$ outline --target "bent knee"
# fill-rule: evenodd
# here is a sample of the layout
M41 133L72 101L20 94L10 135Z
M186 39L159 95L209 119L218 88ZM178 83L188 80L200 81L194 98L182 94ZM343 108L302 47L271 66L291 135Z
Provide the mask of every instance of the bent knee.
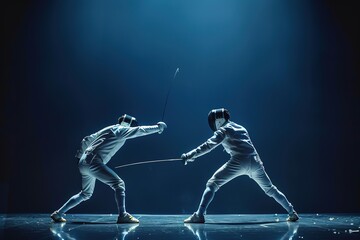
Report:
M85 201L91 198L92 194L92 192L89 192L81 191L80 195L83 201Z
M215 192L219 190L220 186L214 182L209 180L206 185L207 189L210 191Z
M122 179L118 178L120 179L116 179L118 180L112 184L111 183L111 188L115 191L119 190L124 191L125 191L125 183Z

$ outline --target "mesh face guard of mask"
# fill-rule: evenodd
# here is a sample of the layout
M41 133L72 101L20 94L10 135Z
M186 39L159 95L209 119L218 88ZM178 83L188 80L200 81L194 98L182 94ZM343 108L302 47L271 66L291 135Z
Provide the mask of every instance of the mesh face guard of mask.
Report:
M218 130L230 117L230 115L227 109L222 108L220 109L215 109L210 111L208 115L208 121L210 128L214 131Z
M133 117L127 114L125 114L121 116L118 121L121 126L126 127L133 127L138 126L138 123L135 117Z

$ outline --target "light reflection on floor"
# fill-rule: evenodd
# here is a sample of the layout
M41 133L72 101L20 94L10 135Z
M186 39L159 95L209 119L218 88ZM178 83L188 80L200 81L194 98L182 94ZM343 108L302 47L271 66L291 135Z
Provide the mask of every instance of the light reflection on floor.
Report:
M73 240L84 239L117 239L121 240L130 239L191 239L195 240L260 239L275 239L280 240L289 239L360 239L360 214L300 214L301 219L295 223L285 222L286 215L257 214L207 215L207 224L184 224L183 221L188 215L151 215L133 214L141 220L140 224L115 224L117 215L107 214L74 214L66 215L68 223L53 223L47 214L13 214L7 215L1 214L0 219L0 239L69 239Z

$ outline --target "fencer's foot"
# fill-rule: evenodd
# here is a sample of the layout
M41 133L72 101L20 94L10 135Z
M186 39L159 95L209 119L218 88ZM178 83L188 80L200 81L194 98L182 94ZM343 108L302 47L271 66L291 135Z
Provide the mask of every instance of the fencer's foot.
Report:
M134 217L130 214L126 212L125 214L124 212L124 214L120 216L119 214L117 222L118 224L125 223L139 223L139 220L138 219Z
M294 211L295 212L290 213L287 219L287 221L292 222L296 222L299 218L298 214Z
M59 211L54 211L51 215L50 217L52 218L54 222L61 223L67 222L66 221L66 219L62 216L65 215L58 212Z
M204 215L198 215L195 211L191 216L184 220L184 223L205 223L205 219Z

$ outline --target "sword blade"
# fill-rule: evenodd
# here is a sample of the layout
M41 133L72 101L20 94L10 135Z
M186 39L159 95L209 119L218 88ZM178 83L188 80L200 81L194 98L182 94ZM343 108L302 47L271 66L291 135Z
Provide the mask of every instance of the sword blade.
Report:
M180 161L184 160L180 158L176 158L174 159L168 159L154 160L138 162L127 164L117 166L114 168L120 168L132 166L137 165L148 164L152 163L169 162L176 161Z

